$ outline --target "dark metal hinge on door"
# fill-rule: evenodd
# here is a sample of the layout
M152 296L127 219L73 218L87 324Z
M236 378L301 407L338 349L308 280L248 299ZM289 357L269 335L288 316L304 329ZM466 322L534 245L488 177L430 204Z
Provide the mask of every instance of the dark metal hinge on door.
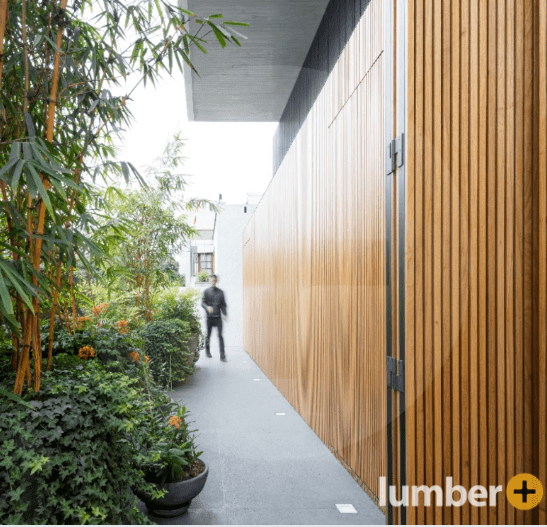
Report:
M395 168L403 166L404 162L404 133L399 136L388 143L386 151L386 175L390 175L397 169Z
M398 360L394 357L388 356L386 365L387 373L387 386L392 388L394 391L404 392L405 381L404 376L404 361Z

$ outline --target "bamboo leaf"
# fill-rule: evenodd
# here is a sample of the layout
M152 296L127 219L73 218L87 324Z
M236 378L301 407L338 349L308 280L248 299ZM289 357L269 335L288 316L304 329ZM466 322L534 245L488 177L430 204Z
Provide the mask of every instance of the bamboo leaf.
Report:
M182 51L181 50L180 54L188 65L198 76L199 78L199 74L192 63L187 55L187 54Z
M179 7L179 10L185 14L186 14L192 17L196 17L197 16L196 14L192 12L182 8L183 7Z
M8 289L4 280L4 276L0 273L0 294L1 304L3 308L2 310L2 314L11 315L15 314L14 313L11 298Z
M50 199L41 179L35 168L34 168L31 163L27 164L29 172L30 172L33 179L35 183L37 189L48 211L49 211L52 217L54 214Z
M207 23L212 29L214 34L222 48L225 48L227 44L226 41L225 37L221 31L220 31L216 25L211 22L208 21Z
M21 143L17 142L12 143L12 147L10 153L10 160L17 158L17 159L20 158L21 152Z
M125 181L128 183L130 178L129 171L127 164L124 162L120 162L121 167Z
M25 292L22 287L21 284L27 285L24 280L11 269L8 263L0 259L0 267L4 272L6 276L9 276L11 284L17 291L23 301L31 310L34 313L32 302L30 298Z
M28 132L29 136L29 137L34 138L35 136L35 130L32 118L28 112L24 112L24 117Z
M205 54L207 54L207 50L199 43L199 40L201 40L192 35L188 35L188 36L200 51L201 51Z
M245 27L249 27L249 23L230 21L223 21L224 26L225 25L238 26Z
M8 172L12 167L16 165L19 160L20 159L15 158L13 159L12 159L5 164L0 171L0 175L4 175L3 174Z
M231 27L229 28L231 29L223 28L231 34L234 33L244 40L247 40L248 38L247 36L234 29L235 28Z
M12 190L16 190L17 186L18 186L23 167L24 167L25 161L21 159L19 159L12 176L11 184Z

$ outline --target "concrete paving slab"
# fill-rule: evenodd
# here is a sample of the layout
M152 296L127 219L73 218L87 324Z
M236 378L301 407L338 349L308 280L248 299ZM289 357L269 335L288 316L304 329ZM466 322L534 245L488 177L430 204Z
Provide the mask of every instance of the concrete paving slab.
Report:
M199 449L204 451L202 458L209 466L208 480L203 491L192 503L188 511L178 518L168 519L150 518L157 523L165 525L385 525L385 515L354 480L341 464L242 348L226 347L228 363L219 361L218 349L212 348L213 358L208 359L203 352L197 364L198 369L186 384L173 391L173 399L182 401L191 412L194 428L198 429L197 438ZM335 504L352 504L358 513L352 514L341 514ZM144 505L140 502L139 509L144 510ZM275 412L284 412L282 417Z

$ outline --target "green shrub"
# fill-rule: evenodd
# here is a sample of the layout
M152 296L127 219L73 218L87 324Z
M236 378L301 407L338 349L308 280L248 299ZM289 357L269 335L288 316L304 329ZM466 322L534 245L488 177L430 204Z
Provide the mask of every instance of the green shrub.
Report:
M41 391L24 397L33 409L0 397L0 437L2 452L0 465L0 516L5 524L117 524L148 523L147 518L136 509L137 500L129 488L143 488L143 473L139 468L146 465L148 458L141 452L156 443L155 424L159 406L166 402L166 396L150 394L139 388L139 378L131 378L121 373L109 372L96 360L84 361L73 356L65 356L55 359L53 371L43 371ZM148 367L141 364L141 383ZM4 388L12 385L12 379L7 379L8 383Z
M177 319L185 321L189 323L192 333L201 333L200 311L199 304L201 293L198 289L186 289L180 292L178 288L170 288L164 290L158 297L155 303L155 308L156 312L155 316L155 320Z
M93 317L93 307L106 304L108 307L101 312L100 317L102 323L114 325L118 320L127 320L130 328L140 328L145 322L145 308L141 301L140 306L136 307L137 296L137 292L123 287L122 283L116 286L108 288L98 284L93 284L92 288L88 283L83 287L87 294L87 298L82 298L81 306L87 316Z
M163 386L170 386L174 383L182 382L195 372L194 361L194 354L190 352L188 343L192 335L192 331L188 322L177 319L151 321L140 330L144 354L150 358L150 368L155 380Z
M63 353L70 355L77 355L80 349L84 346L89 346L93 347L99 359L104 363L116 360L127 361L132 351L140 349L140 342L135 331L127 331L123 328L108 326L102 326L98 327L91 323L84 323L81 328L70 334L63 325L58 327L54 331L53 352L54 356ZM43 328L42 341L47 343L49 328L49 324Z
M197 276L199 282L209 282L210 276L208 271L202 271L198 273Z

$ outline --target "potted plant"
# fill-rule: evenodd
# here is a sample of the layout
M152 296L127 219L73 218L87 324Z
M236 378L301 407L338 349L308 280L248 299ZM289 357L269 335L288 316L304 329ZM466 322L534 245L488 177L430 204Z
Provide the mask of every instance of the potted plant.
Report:
M210 276L208 271L206 270L199 272L197 275L198 282L203 283L208 283L210 280Z
M149 512L159 517L173 517L178 516L186 512L192 501L203 489L208 476L208 468L200 458L202 452L196 450L194 431L189 430L187 421L188 411L176 403L172 403L163 406L161 413L155 418L159 433L156 442L149 446L146 453L146 461L143 467L145 482L154 485L157 490L165 491L163 497L158 497L158 491L153 495L140 489L134 489L135 494L144 502ZM171 411L173 407L178 408L176 412Z

